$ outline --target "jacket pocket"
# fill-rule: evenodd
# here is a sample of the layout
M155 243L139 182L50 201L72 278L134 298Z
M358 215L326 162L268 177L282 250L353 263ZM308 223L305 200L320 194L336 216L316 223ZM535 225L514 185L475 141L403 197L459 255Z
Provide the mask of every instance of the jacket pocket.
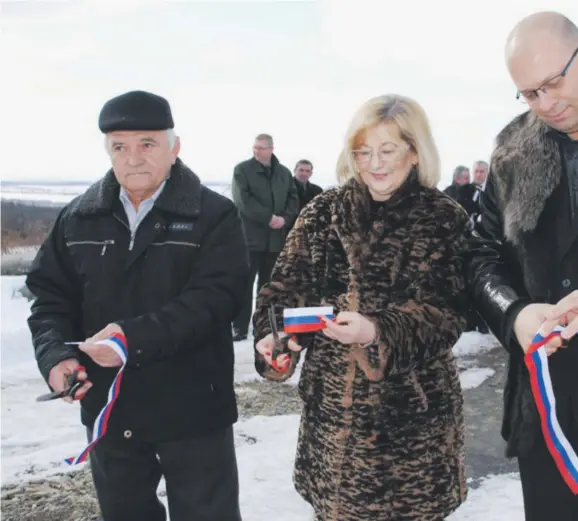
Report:
M385 418L410 418L427 413L429 406L429 402L422 386L418 379L417 374L413 371L394 378L387 379L381 382L380 405L381 412Z
M305 353L305 358L302 364L301 372L298 384L298 392L302 401L308 405L311 410L318 410L322 399L323 390L321 369L319 368L320 361L315 359L315 353L309 349Z
M380 412L383 422L393 421L401 424L405 423L414 425L418 430L420 422L432 417L450 417L454 415L462 399L458 381L453 382L458 378L451 363L446 360L441 359L428 363L427 367L384 380L381 387L381 397Z
M199 244L194 242L186 241L166 240L168 241L163 241L155 242L151 243L151 246L155 247L166 246L183 246L193 248L199 248L200 246Z
M189 281L197 268L197 263L201 255L201 245L193 239L184 238L182 239L158 240L150 243L146 253L147 261L145 268L146 272L145 277L150 277L159 282L159 286L167 288L171 288L171 295L177 294L182 287ZM160 274L158 268L160 266L168 268Z
M83 246L90 247L94 247L96 251L100 251L100 256L105 256L108 246L115 244L114 238L107 240L100 240L102 241L92 240L70 241L66 242L66 245L69 249L73 247Z
M103 294L107 285L103 283L103 274L105 269L110 267L111 262L115 262L113 258L115 241L114 239L93 240L78 240L70 239L65 243L68 249L77 273L84 287L85 294L94 297Z

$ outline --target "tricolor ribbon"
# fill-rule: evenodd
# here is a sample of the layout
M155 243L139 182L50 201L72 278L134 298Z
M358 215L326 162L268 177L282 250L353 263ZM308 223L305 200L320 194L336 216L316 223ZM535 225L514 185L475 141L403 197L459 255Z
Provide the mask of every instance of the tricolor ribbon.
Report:
M561 429L556 414L556 403L549 371L548 359L545 345L553 338L560 335L564 329L558 325L550 334L545 337L539 332L535 336L525 356L525 362L530 374L530 380L533 394L541 420L541 427L547 447L554 460L557 467L563 478L574 494L578 495L578 456Z
M322 330L326 327L325 323L318 317L323 316L333 320L333 307L328 307L314 307L292 308L286 308L283 313L284 331L287 334L291 334L308 333Z
M87 458L89 453L102 437L105 435L113 405L118 397L124 369L127 361L127 344L125 336L121 334L115 334L107 339L96 342L96 344L105 345L113 349L122 361L122 365L113 382L109 390L107 402L97 417L95 421L92 433L92 439L85 449L76 457L67 458L65 461L70 465L74 465L84 462Z

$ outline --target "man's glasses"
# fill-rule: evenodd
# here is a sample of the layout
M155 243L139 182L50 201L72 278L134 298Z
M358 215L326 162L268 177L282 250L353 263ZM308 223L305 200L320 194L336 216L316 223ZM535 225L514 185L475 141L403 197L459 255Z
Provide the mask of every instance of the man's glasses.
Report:
M553 92L559 87L561 86L564 78L567 74L574 60L578 54L578 48L577 48L564 68L561 73L547 80L539 88L523 91L518 91L515 98L525 104L529 104L535 102L539 97L539 92L546 94Z

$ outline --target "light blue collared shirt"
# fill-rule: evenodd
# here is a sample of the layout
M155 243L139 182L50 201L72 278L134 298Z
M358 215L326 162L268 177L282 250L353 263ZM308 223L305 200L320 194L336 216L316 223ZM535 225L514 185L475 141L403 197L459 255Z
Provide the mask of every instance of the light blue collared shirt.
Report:
M137 211L130 200L128 194L125 189L121 186L119 197L122 203L127 216L131 234L131 250L138 227L146 216L152 209L156 200L164 188L166 181L166 179L159 187L152 196L142 201L139 206Z

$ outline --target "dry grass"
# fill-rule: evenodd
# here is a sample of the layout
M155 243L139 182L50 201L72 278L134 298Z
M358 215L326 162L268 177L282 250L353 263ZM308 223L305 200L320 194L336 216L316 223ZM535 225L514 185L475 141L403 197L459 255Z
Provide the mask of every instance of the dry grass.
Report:
M58 215L60 208L29 205L18 202L1 200L1 244L0 248L2 254L9 253L15 249L26 247L39 246L46 237Z

